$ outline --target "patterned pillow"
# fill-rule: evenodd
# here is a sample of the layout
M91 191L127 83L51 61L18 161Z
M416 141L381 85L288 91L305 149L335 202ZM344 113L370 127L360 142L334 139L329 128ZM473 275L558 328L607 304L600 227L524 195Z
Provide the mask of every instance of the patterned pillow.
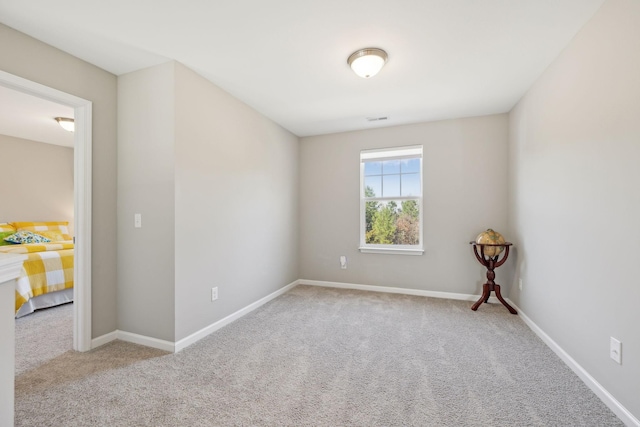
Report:
M11 224L19 231L30 231L36 233L43 231L60 231L63 236L63 240L72 240L72 238L69 234L68 225L68 221L53 221L51 222L15 222Z
M0 231L0 246L10 245L14 244L13 242L9 242L4 240L5 238L11 236L16 231Z
M5 241L14 243L19 244L42 243L52 242L47 238L39 235L29 231L18 231L16 233L4 238Z

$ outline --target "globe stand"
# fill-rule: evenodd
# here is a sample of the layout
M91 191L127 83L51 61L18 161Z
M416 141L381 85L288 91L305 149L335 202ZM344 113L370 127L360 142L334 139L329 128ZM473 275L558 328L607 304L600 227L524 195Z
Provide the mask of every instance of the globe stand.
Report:
M494 291L496 296L501 303L508 309L511 314L517 314L517 311L510 306L501 296L500 285L494 282L495 276L494 270L504 264L508 257L510 246L513 244L507 242L499 244L480 244L473 241L469 243L473 246L474 252L477 259L487 270L486 276L488 281L483 286L483 293L479 300L470 308L475 312L483 302L487 304L491 291ZM501 260L498 262L499 254L492 257L485 254L485 247L504 247L504 254ZM480 247L480 253L478 253L478 247Z

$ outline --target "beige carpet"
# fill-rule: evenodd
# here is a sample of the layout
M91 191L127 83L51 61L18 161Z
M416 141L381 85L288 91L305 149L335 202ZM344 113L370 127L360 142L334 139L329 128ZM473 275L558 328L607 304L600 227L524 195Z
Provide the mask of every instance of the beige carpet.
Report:
M485 304L475 313L468 302L369 292L300 286L175 355L123 342L114 342L87 353L64 352L37 366L17 362L25 368L16 376L16 426L600 426L623 426L619 420L521 321L499 305Z
M60 306L38 311L31 315L16 319L15 329L16 337L16 376L33 369L73 349L73 304L69 303Z

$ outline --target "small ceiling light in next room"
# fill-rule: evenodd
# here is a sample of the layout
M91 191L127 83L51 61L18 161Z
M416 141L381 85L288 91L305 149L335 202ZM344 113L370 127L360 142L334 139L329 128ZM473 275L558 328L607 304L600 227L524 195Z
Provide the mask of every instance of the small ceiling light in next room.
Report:
M74 119L72 118L56 117L55 119L63 129L68 130L66 131L74 132L75 128L75 126Z
M377 48L365 48L357 51L350 55L347 61L352 70L359 76L363 78L369 78L375 76L385 64L388 58L387 54L384 50Z

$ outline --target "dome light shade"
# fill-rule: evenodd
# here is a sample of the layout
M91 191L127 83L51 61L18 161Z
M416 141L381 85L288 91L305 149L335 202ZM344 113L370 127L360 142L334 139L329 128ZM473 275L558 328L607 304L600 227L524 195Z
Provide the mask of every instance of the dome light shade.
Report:
M62 128L70 132L74 132L75 128L74 118L70 118L56 117L55 119Z
M383 50L378 48L365 48L357 51L350 55L347 62L355 73L362 78L369 78L376 75L379 72L386 62L388 57L387 53Z

